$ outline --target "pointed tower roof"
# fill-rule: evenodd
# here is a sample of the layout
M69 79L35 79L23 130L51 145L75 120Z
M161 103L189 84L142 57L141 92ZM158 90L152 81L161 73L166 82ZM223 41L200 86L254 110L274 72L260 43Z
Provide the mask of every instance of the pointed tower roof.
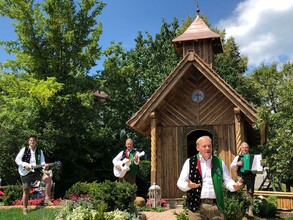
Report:
M195 19L191 24L185 31L184 33L172 40L172 42L174 45L177 51L181 56L182 54L181 50L182 44L183 43L189 41L197 41L202 40L209 39L213 41L213 49L215 54L218 53L222 53L223 51L222 45L221 43L221 39L220 35L210 30L210 29L206 24L199 14L198 13Z
M210 30L209 27L208 27L200 16L201 15L197 15L195 19L188 28L187 28L185 32L173 40L172 41L173 43L178 42L189 41L202 39L213 38L217 39L216 38L220 39L220 35Z

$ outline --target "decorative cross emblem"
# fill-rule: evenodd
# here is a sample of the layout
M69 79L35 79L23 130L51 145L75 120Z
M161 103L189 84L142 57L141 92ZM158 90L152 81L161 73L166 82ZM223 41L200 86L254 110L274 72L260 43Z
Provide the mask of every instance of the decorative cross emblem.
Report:
M194 102L198 102L199 104L199 102L203 101L204 97L204 93L200 90L195 90L192 94L192 99Z

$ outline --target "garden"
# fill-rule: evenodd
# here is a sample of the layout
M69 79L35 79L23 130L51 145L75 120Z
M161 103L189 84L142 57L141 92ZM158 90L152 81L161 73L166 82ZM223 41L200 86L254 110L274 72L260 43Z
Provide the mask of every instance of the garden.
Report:
M8 209L1 209L0 220L9 219L34 219L61 220L65 219L76 220L135 220L146 219L144 212L162 212L168 209L167 201L160 200L159 206L154 208L150 202L145 197L145 203L137 204L136 201L137 186L124 182L111 181L107 180L103 182L77 182L71 188L67 190L63 199L52 199L54 206L48 208L44 208L42 198L37 198L29 200L29 204L36 208L30 210L27 216L22 216L21 205L22 187L19 185L6 186L4 190L1 187L0 194L0 204ZM232 193L225 190L225 202L226 206L225 213L228 220L235 220L244 218L245 209L247 200L246 200L244 191L242 190ZM275 197L261 198L263 197L255 197L254 206L255 219L278 219L277 215L278 211ZM185 200L183 196L182 204L184 209L174 209L173 213L177 220L188 220L187 211L184 204Z

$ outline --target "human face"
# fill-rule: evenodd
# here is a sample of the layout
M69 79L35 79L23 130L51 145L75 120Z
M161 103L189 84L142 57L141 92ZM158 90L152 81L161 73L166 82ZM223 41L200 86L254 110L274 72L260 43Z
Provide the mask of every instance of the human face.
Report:
M29 137L29 147L30 145L33 150L36 146L36 142L37 143L35 138L31 137L30 139Z
M212 143L210 138L206 137L200 137L202 138L198 139L197 149L204 159L207 160L211 157L212 153Z
M129 139L127 140L126 141L126 147L129 151L133 146L133 141Z
M249 152L249 148L248 144L244 143L241 145L241 150L242 154L247 154Z

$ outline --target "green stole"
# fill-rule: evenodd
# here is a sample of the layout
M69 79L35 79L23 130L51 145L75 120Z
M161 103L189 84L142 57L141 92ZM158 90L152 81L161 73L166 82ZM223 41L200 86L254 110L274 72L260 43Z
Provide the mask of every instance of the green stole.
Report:
M216 196L217 204L220 211L223 212L224 210L223 191L223 174L222 161L219 157L213 156L212 159L212 176L213 184Z
M41 164L41 150L38 148L36 148L36 164L39 165Z
M131 162L130 169L128 172L130 177L131 175L132 177L137 175L138 171L138 165L135 164L134 160L131 159L136 155L137 151L135 149L131 149L131 152L130 150L128 158L132 160Z

